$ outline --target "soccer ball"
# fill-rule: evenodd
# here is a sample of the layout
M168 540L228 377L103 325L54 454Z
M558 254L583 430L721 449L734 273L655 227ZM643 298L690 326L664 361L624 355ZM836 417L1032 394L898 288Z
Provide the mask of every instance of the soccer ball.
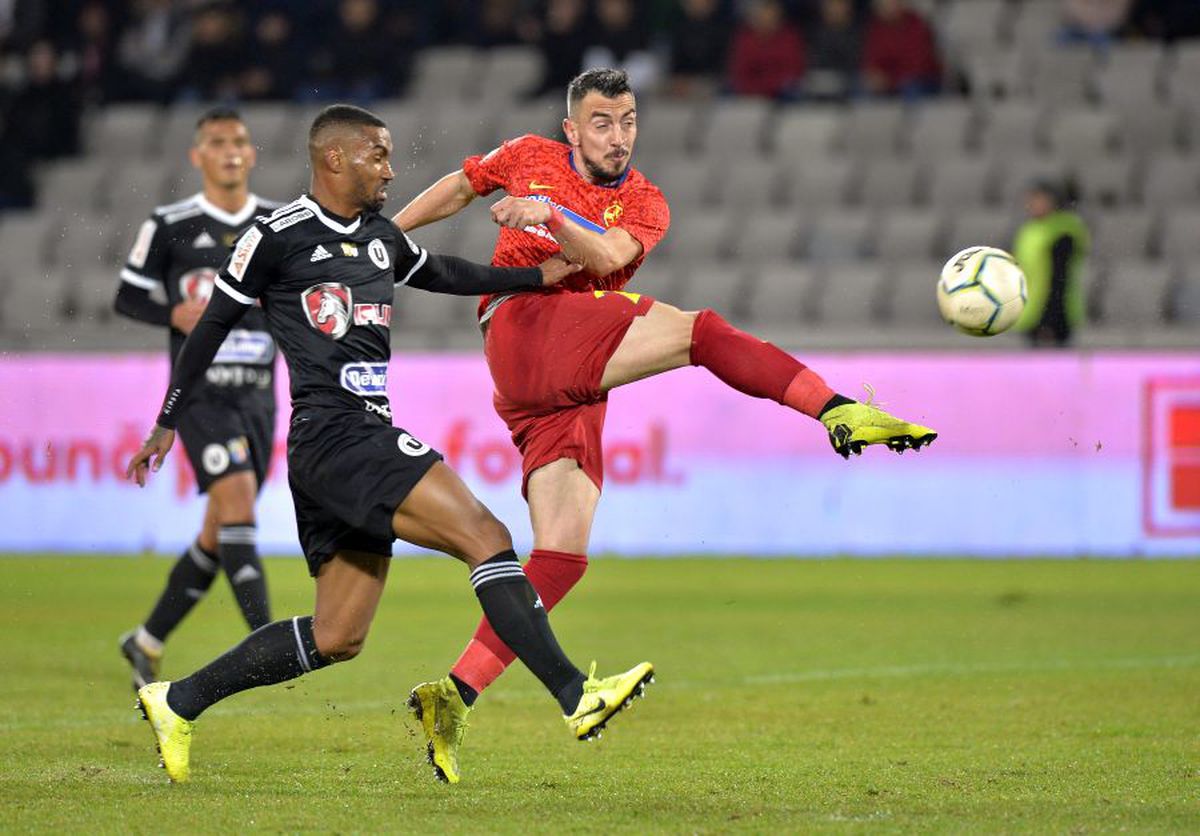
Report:
M1005 331L1017 321L1024 307L1027 297L1025 277L1012 255L1001 249L983 246L966 248L951 258L942 269L937 286L937 303L943 319L959 330L973 336L991 336Z

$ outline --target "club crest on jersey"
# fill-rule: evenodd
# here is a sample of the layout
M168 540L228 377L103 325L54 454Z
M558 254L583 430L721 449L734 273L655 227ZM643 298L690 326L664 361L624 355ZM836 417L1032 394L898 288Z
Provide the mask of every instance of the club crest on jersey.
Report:
M214 286L214 281L217 275L215 270L206 267L191 270L182 275L179 279L179 289L181 297L188 301L196 301L207 302L211 297Z
M614 202L604 209L603 218L605 227L611 227L619 221L623 213L623 206L618 202Z
M350 288L338 283L319 283L305 290L301 295L306 318L313 327L336 340L344 336L350 328L351 322L352 296Z
M379 268L385 270L389 268L390 262L386 247L380 239L377 238L370 241L367 248L368 255L371 261Z

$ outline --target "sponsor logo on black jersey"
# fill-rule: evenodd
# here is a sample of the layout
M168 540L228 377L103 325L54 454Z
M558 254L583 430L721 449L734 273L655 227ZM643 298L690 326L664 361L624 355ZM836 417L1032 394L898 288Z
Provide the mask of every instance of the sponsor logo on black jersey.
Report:
M307 289L300 295L308 323L318 330L336 340L344 336L351 326L352 293L349 287L339 283L319 283Z
M386 362L374 363L362 362L346 363L341 369L340 380L342 387L356 395L367 397L372 396L387 396L387 380L388 366Z

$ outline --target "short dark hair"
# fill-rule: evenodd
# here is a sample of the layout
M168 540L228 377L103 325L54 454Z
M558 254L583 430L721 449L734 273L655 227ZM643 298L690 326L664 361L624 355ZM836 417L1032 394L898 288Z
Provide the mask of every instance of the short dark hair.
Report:
M315 117L310 127L308 138L310 144L314 142L318 134L324 129L333 125L348 125L364 127L386 127L386 123L375 114L363 108L347 104L334 104L326 107Z
M197 120L195 128L198 131L210 122L231 120L234 121L243 122L240 112L234 108L229 106L215 106L204 111Z
M568 84L568 111L572 110L589 92L596 91L608 99L632 92L627 71L610 68L593 68L580 73Z

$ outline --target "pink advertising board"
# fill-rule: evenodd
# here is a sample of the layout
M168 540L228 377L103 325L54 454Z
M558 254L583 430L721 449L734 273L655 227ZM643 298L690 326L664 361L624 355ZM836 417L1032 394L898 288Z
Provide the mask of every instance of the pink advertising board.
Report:
M1186 555L1200 553L1200 354L897 354L815 355L803 358L841 391L855 396L869 382L887 407L937 428L943 435L931 449L899 457L877 448L848 463L833 455L819 425L770 402L751 400L728 390L700 369L686 369L627 387L612 395L607 432L606 489L594 533L594 550L634 554L718 553L768 555L878 554L1065 555ZM202 509L185 458L177 453L145 490L123 482L124 464L153 419L166 383L166 362L159 354L86 355L10 354L0 359L0 551L130 551L177 549L192 538ZM481 358L474 354L415 354L394 359L389 380L396 423L439 449L527 548L528 527L519 493L519 460L490 404L491 384ZM297 553L285 463L286 375L282 373L277 455L260 506L260 541L268 552Z

